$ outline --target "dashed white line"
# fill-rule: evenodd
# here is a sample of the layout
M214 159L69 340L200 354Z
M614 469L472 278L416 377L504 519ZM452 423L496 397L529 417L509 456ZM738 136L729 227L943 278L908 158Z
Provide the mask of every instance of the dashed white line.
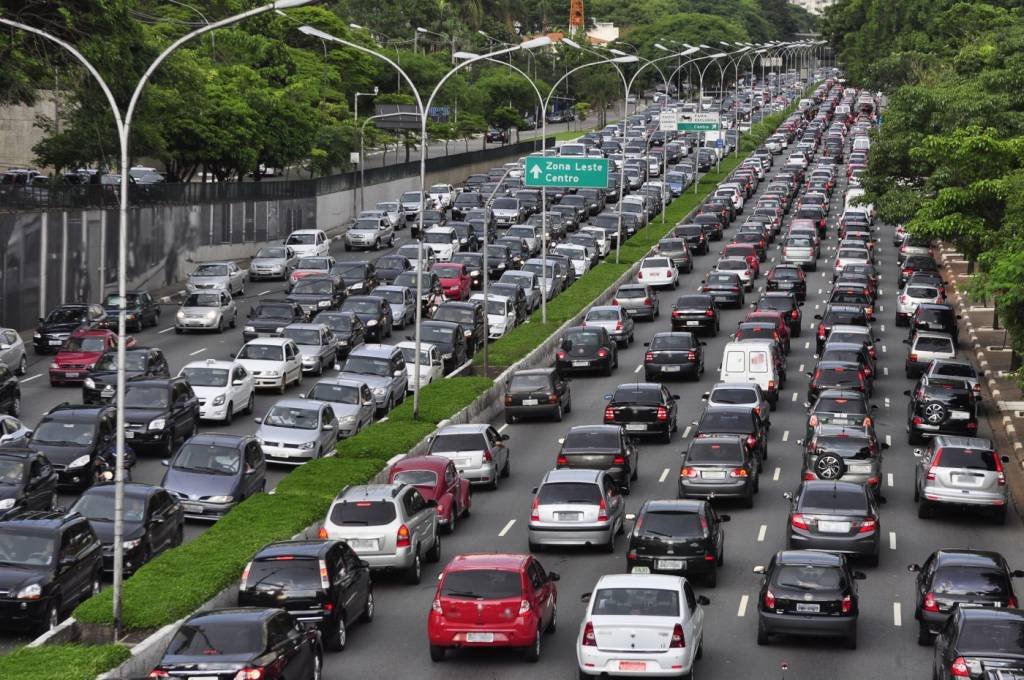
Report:
M883 312L884 310L884 309L883 305L879 304L879 312Z
M789 438L789 430L785 430L783 433L781 441L783 442L787 442Z
M499 427L497 431L500 433L504 431L508 426L508 423L505 423Z
M819 288L818 290L818 294L821 295L823 293L823 289Z
M896 549L896 533L893 531L889 531L889 549L895 551Z
M883 291L880 287L878 290L878 295L881 296L883 295ZM881 275L878 277L881 278Z
M891 434L886 434L886 444L891 447L892 445L892 439Z
M670 468L664 468L663 472L662 473L659 478L659 483L664 483L668 476L670 472Z
M774 480L772 481L778 481L780 477L781 473L781 468L777 466L774 470L772 479Z
M805 341L804 349L809 349L810 345L810 343L809 341Z
M885 397L884 399L885 407L888 408L890 407L890 399L889 397Z
M893 624L897 627L901 627L902 623L901 612L901 604L898 602L893 602Z
M895 487L894 486L894 478L893 473L889 472L891 473L887 473L887 485L891 488Z
M172 326L157 332L159 333L157 334L163 334L168 333L173 331L175 327L173 326Z
M881 332L885 333L885 325L883 324L881 324L880 327Z
M766 535L767 525L761 524L757 536L757 542L763 542Z
M516 519L511 519L501 530L498 534L499 537L503 537L506 535L516 522Z
M639 364L634 370L634 373L639 373L643 368L643 364Z
M683 432L682 437L684 439L688 437L691 430L691 426L687 426Z
M881 347L883 353L887 353L887 346L884 344L882 344Z
M797 392L793 392L791 401L794 402L796 402L798 398L798 394Z
M35 374L35 375L25 378L20 381L22 385L23 384L39 378L44 374Z
M744 617L745 615L749 600L749 595L745 594L741 597L737 613L737 617Z
M202 353L206 351L206 348L200 348L200 349L189 354L189 356L195 356Z
M268 289L258 293L258 296L263 296L268 294L272 291Z
M889 371L888 367L883 367L883 374L887 376L889 375Z

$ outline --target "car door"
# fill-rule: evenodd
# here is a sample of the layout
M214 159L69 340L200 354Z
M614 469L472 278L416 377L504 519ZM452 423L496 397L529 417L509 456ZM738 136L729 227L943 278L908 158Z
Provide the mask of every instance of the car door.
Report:
M312 658L306 659L308 653L303 648L304 637L291 615L282 612L269 619L266 623L266 632L267 648L272 656L269 664L279 669L282 680L305 680L309 675L312 664Z
M340 562L344 567L350 578L346 607L346 611L352 619L365 612L369 604L372 588L370 569L362 565L362 561L352 549L346 544L340 544L338 547L340 555Z
M79 557L87 545L88 535L83 533L84 523L75 523L65 527L61 534L58 552L57 571L57 581L63 597L61 607L65 607L80 598L84 590L88 585L89 574L85 562Z
M602 487L609 517L621 524L623 523L624 505L624 501L618 486L608 474L603 475Z
M541 627L546 630L555 614L555 606L554 587L546 572L537 560L531 558L526 571L527 581L532 590L531 605L537 608L542 622Z
M365 383L360 386L360 406L358 422L358 430L372 423L376 408L374 398L370 389Z
M688 581L683 582L683 604L686 610L685 617L683 624L686 639L695 641L692 649L696 650L702 637L704 615L702 607L698 603L692 587Z
M429 549L434 543L436 539L436 530L433 518L437 515L433 508L427 505L419 491L412 488L403 499L406 511L414 527L413 531L418 537L418 542L422 550Z
M319 438L325 455L332 452L337 443L338 429L338 423L332 408L328 405L323 407L320 415L321 429Z
M315 236L316 244L316 253L320 255L326 255L330 252L327 243L327 239L325 233L321 231L318 231Z
M297 374L301 375L301 363L299 359L299 354L296 346L292 341L288 341L284 346L284 370L285 382L290 382L290 375Z
M150 509L148 519L151 537L150 544L153 548L154 554L173 546L179 527L175 511L175 505L169 494L162 490L157 490L149 499Z
M510 451L506 443L505 435L500 434L494 427L488 427L485 433L486 440L487 445L495 459L497 468L503 471L509 464Z
M392 355L391 360L393 394L396 403L403 398L408 389L408 374L406 368L406 363L400 350L396 350Z
M237 317L237 306L232 296L227 294L222 293L221 306L221 316L231 322L235 321Z
M54 482L51 467L41 455L31 459L24 491L24 501L26 509L35 510L50 510L55 496L56 486Z
M263 490L265 483L266 462L258 442L250 441L245 444L243 455L244 464L242 482L243 488L246 498Z
M246 408L249 403L253 390L253 382L251 377L245 367L240 365L235 365L232 370L231 384L229 388L232 402L236 411Z

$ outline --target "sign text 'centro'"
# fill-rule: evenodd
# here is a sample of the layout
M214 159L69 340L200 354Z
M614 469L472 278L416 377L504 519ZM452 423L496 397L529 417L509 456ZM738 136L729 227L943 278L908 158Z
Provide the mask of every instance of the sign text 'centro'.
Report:
M526 157L524 176L524 186L540 187L608 188L608 159L580 157Z

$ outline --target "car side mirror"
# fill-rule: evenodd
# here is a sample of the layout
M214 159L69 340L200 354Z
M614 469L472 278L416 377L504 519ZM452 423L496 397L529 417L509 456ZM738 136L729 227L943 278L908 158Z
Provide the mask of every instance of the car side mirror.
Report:
M563 438L559 438L558 441L559 444L564 444L565 439Z
M675 400L679 400L681 398L680 395L676 394L673 394L672 393L671 398Z
M920 572L921 568L919 564L914 563L907 566L907 571L911 573L915 573Z
M903 342L902 343L907 345L911 345L911 340L909 339L905 339L901 341Z
M879 445L882 450L886 450L890 449L890 445L888 443L884 442Z
M791 502L793 501L794 497L792 492L786 491L788 492L784 492L783 497L787 500Z
M592 594L588 592L589 593L585 593L580 597L580 601L584 603L589 603Z
M823 315L817 314L812 317L817 320L821 320Z
M1009 463L1010 461L1009 457L1004 455L1005 456L1001 456L1000 459L1002 463Z
M903 392L904 396L911 396L911 390L904 390Z
M710 605L711 601L708 597L701 595L696 598L698 605L705 606Z
M1024 577L1024 570L1015 570L1010 574L1014 578L1020 578Z
M866 574L862 571L855 571L851 574L855 580L865 580L866 578Z
M169 467L170 463L170 459L162 459L160 462L161 465L165 467Z
M438 505L438 503L436 499L429 499L431 500L426 500L425 502L428 507L432 507L436 508Z
M753 567L752 571L754 574L763 575L766 573L766 568L762 565L758 565Z
M548 580L554 582L560 581L560 575L558 572L550 571L552 572L548 572Z
M701 399L704 400L708 400L710 396L710 392L706 392L702 394Z

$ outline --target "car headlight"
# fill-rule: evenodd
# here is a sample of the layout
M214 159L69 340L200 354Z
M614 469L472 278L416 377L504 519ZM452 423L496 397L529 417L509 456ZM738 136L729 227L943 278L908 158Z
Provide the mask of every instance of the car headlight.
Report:
M375 397L383 397L387 395L387 388L383 387L378 387L373 389L373 393Z
M316 445L316 441L311 441L307 442L304 442L301 446L302 449L307 450L311 449Z
M278 327L275 329L275 333L279 334L283 333L284 327Z
M211 496L205 499L207 502L214 503L230 503L234 501L234 497L230 495L220 495L218 496Z
M222 394L214 398L212 405L215 406L219 406L224 404L226 399L226 395Z
M178 310L176 314L176 318L181 319L185 318L185 314L183 310Z
M346 426L355 424L356 420L356 415L346 415L348 416L343 416L338 419L339 424Z
M475 277L480 275L480 271L478 270L474 270L470 272L470 276Z
M326 300L322 300L317 303L318 307L325 308L330 306L331 302L332 301Z
M20 589L15 598L22 600L35 600L41 598L42 592L42 587L38 584L31 584Z
M166 420L162 418L158 418L151 421L148 426L148 430L163 430L166 426Z
M95 389L95 384L94 380L90 378L86 378L84 382L84 387L88 389Z
M42 338L42 334L37 332L32 336L36 339L40 339Z
M263 377L267 377L274 378L279 377L279 374L280 375L278 371L274 371L270 370L272 371L264 371L263 373Z
M205 314L206 319L211 321L215 319L217 314L215 311L210 311Z
M123 541L123 550L128 551L135 549L141 544L142 540L140 537L136 539L128 540Z
M8 498L6 499L0 500L0 510L7 510L13 507L15 503L15 498Z
M374 319L370 319L372 320L367 321L366 325L371 327L377 325L378 321Z
M452 358L453 357L453 353L445 353L447 354L442 354L442 359L447 360Z
M60 368L59 364L56 362L52 362L50 365L50 369L56 370Z
M68 468L80 468L86 466L90 463L91 459L91 455L87 454L79 457L75 459L68 464Z

